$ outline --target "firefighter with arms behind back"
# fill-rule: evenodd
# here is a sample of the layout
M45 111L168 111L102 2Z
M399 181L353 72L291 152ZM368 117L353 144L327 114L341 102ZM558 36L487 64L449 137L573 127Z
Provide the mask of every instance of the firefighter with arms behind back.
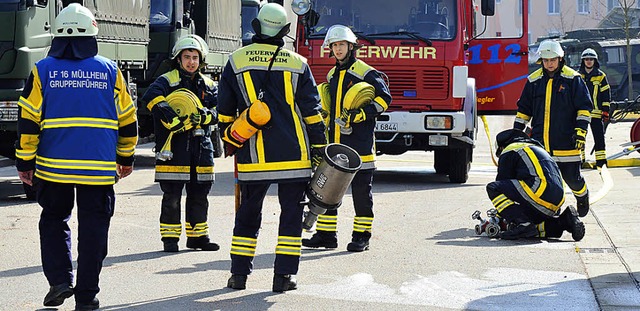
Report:
M155 178L163 192L160 220L160 232L165 252L179 252L178 242L182 232L181 213L181 200L183 188L186 188L185 225L187 239L186 248L214 251L219 249L219 245L210 241L207 221L209 205L207 196L211 189L214 179L214 154L210 125L217 123L217 114L215 108L217 101L217 89L213 81L199 71L206 65L205 57L208 52L208 45L198 35L188 35L179 39L173 47L172 60L173 69L157 78L142 97L142 101L153 114L154 122L156 157ZM170 103L175 98L176 103L185 102L197 106L192 114L178 115ZM169 146L171 151L166 153Z
M275 3L268 3L262 7L252 25L256 33L252 39L253 43L232 53L224 70L219 86L219 99L218 110L222 135L226 145L225 149L227 157L236 150L238 181L240 185L240 204L236 214L231 249L231 275L227 287L245 290L247 277L252 272L258 234L261 225L263 201L271 184L278 183L278 195L280 206L280 213L277 245L275 251L273 292L281 292L297 289L297 283L294 275L298 272L301 250L303 201L311 174L311 155L319 154L326 145L325 129L316 85L306 59L284 47L283 37L289 32L289 24L283 7ZM270 120L249 137L237 135L254 122L242 116Z
M585 217L589 210L589 192L585 181L580 171L581 165L580 151L583 147L590 120L590 114L593 106L588 91L583 80L578 72L565 65L564 56L564 51L558 42L551 40L545 40L540 45L538 51L542 67L529 75L517 105L517 113L514 123L514 129L524 130L531 120L531 137L540 142L558 164L564 180L572 191L577 201L577 209L580 217Z
M560 238L565 230L571 233L574 240L579 241L584 237L585 228L573 206L569 206L557 217L561 207L565 200L562 177L557 164L538 142L530 138L522 131L515 129L509 129L498 134L496 138L496 154L499 158L498 171L495 181L488 184L486 188L487 193L497 211L498 215L511 224L509 229L500 233L499 237L503 239L512 239L536 237L549 238Z
M66 298L75 295L76 310L94 310L98 308L99 277L108 248L108 232L115 205L115 195L113 186L117 179L126 177L132 172L134 152L137 141L137 128L136 109L127 88L127 83L115 62L99 55L97 42L98 26L90 10L77 3L71 3L57 15L52 31L54 37L47 57L37 62L28 79L19 101L18 140L16 144L17 167L21 180L27 184L36 183L37 200L42 209L39 224L43 271L51 287L44 300L44 305L49 307L62 305ZM75 202L77 206L78 236L77 278L75 288L71 288L74 280L71 246L71 232L68 224Z
M362 167L354 177L351 186L355 215L353 222L352 240L347 246L347 250L358 252L369 249L369 243L374 219L372 185L375 167L374 132L376 117L387 109L391 101L391 95L381 73L361 60L356 58L355 54L358 47L356 35L348 27L341 25L334 25L328 29L323 46L330 49L330 55L336 59L336 65L327 73L328 92L324 92L323 101L329 103L324 112L327 116L327 135L330 143L341 143L353 148L358 152L362 160ZM319 215L316 227L317 232L309 239L303 239L303 245L307 247L337 248L337 209L330 209L323 215ZM364 86L372 90L371 99L359 107L354 107L350 101L354 98L351 94Z
M604 125L609 122L609 109L611 97L610 86L606 74L600 68L597 52L590 48L586 48L581 55L581 63L579 71L586 84L594 104L591 114L591 119L590 126L594 140L595 146L596 164L597 168L601 168L607 164L604 131ZM584 147L582 150L582 159L585 160Z

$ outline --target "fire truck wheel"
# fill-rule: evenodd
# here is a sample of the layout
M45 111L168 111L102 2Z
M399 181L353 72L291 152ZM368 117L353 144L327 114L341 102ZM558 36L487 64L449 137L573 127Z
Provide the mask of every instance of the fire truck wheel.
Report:
M451 152L450 164L449 179L451 183L465 183L468 178L468 173L470 169L471 157L471 151L467 148L465 149L452 149Z
M450 159L450 154L449 150L435 150L434 153L434 168L436 173L439 174L447 175L449 173Z
M631 128L630 135L631 142L633 142L640 141L640 118L638 118L634 123ZM634 145L637 147L640 145ZM640 150L636 150L639 152L640 154Z

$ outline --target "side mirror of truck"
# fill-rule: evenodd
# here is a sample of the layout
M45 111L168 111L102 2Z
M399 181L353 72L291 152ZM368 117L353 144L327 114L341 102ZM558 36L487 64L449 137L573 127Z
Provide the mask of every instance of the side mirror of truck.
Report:
M315 27L317 24L320 18L320 16L315 10L311 10L306 14L305 15L306 23L309 28L311 27Z
M495 0L482 0L481 3L481 11L482 15L487 16L494 16L495 14Z
M27 0L26 3L27 8L32 7L39 7L43 8L47 6L48 2L48 0Z

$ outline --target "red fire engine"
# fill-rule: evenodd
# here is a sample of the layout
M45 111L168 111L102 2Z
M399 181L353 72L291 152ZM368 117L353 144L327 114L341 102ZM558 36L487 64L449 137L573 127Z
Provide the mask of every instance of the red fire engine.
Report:
M296 36L296 50L307 58L317 83L326 82L326 74L336 63L329 56L329 49L321 47L327 30L331 25L340 24L350 27L357 36L362 47L357 51L356 56L387 75L393 99L389 109L376 120L376 150L378 154L398 155L411 150L434 151L434 166L437 173L447 174L451 182L464 183L467 179L476 138L478 113L493 114L513 113L528 72L528 55L527 16L528 0L502 0L498 3L493 0L472 1L468 0L293 0L292 10L300 16Z

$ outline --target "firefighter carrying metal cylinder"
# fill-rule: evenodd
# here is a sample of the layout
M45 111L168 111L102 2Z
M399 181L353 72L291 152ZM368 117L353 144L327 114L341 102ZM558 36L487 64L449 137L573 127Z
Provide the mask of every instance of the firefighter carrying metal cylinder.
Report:
M309 210L305 214L303 222L303 228L308 230L312 228L316 221L318 216L323 214L328 210L333 210L338 208L342 204L342 200L347 189L356 173L358 172L361 166L361 159L357 152L348 146L334 143L326 146L322 151L322 160L315 170L313 176L306 193L309 200L308 206Z

